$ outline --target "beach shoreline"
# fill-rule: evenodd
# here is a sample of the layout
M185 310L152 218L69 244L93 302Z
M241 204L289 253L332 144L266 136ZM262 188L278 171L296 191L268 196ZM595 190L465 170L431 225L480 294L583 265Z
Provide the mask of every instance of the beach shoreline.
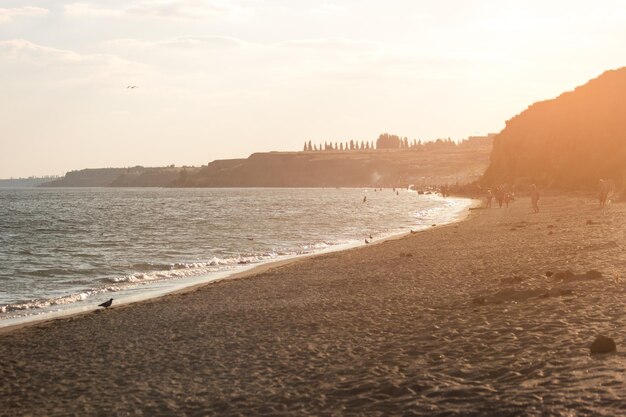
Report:
M621 375L626 371L626 355L619 346L626 340L626 319L622 313L626 287L614 278L626 264L621 248L626 246L626 205L614 204L602 212L588 196L568 195L541 198L539 214L533 214L528 199L521 198L508 208L472 210L467 220L356 249L313 256L257 272L252 279L225 280L161 298L21 328L1 335L0 356L7 359L0 364L0 409L11 415L79 415L105 413L128 415L528 415L580 413L589 414L620 414L620 398L626 391ZM619 347L617 353L598 357L589 354L589 345L599 333L613 338ZM573 270L573 279L549 279L544 272ZM590 279L583 273L596 269L602 276Z
M226 271L206 276L210 279L203 279L201 275L195 278L200 282L178 286L151 293L128 297L116 301L114 308L124 307L176 294L186 293L208 285L212 285L223 281L248 278L262 273L274 268L285 266L295 262L302 261L312 257L325 255L330 253L354 250L365 247L365 243L357 244L343 245L332 247L319 251L297 255L290 255L283 259L265 261L258 264L254 264L244 270ZM0 320L0 335L26 327L51 321L93 313L100 308L93 304L45 313L40 316L25 316L13 319ZM459 196L453 198L468 200L467 208L456 214L452 220L446 223L430 226L426 226L414 233L418 233L453 224L466 219L469 215L471 209L480 206L482 201ZM390 240L402 239L412 233L412 231L394 234L372 241L368 244L375 245Z

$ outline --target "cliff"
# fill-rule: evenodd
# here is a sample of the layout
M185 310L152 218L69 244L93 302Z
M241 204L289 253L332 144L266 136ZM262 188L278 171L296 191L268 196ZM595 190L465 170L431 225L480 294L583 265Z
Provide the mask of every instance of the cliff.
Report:
M196 175L189 176L187 184L191 186L210 187L328 187L387 186L413 184L440 184L477 179L487 164L490 146L485 144L482 146L465 148L452 146L435 150L379 150L348 152L335 151L280 153L255 153L245 160L216 161L200 169Z
M44 185L49 187L70 186L117 187L352 187L361 186L430 185L472 181L478 179L487 165L491 147L491 139L486 137L468 140L459 145L451 143L423 146L418 149L394 149L378 150L286 152L255 153L245 159L216 160L203 167L121 168L89 169L70 172L65 177Z
M617 185L624 186L626 178L626 94L626 68L609 71L570 92L565 93L554 99L536 103L507 122L505 127L495 138L489 166L480 182L487 184L505 183L514 184L536 183L541 186L564 188L568 189L596 187L600 178L613 180Z

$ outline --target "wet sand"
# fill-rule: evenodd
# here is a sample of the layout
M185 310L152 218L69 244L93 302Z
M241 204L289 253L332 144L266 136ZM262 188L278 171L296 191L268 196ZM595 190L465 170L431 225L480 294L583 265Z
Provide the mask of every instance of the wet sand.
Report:
M24 327L0 335L0 415L111 415L116 416L205 415L617 415L626 413L626 320L625 311L626 284L614 282L613 273L626 274L626 204L614 204L600 212L592 196L570 195L566 197L541 197L539 214L533 214L528 198L518 200L508 209L473 210L469 220L366 247L317 256L268 269L244 279L227 280L158 299ZM589 345L599 333L615 338L618 353L590 356ZM580 275L546 279L544 272L570 270ZM604 274L600 279L581 275L592 268Z

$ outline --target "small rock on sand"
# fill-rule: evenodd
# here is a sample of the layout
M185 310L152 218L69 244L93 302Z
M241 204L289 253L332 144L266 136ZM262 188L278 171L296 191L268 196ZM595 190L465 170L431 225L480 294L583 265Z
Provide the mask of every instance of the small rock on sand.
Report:
M605 336L600 335L596 337L596 338L591 345L590 348L591 353L594 354L611 353L616 351L616 345L613 339Z

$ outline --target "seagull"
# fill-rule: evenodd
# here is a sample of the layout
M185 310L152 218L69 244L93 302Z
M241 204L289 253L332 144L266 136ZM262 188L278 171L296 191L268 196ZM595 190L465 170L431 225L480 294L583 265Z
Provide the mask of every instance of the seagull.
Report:
M125 88L129 89L132 89L139 88L135 85L130 85Z
M112 298L107 301L97 306L107 308L111 306L113 301L113 298Z

